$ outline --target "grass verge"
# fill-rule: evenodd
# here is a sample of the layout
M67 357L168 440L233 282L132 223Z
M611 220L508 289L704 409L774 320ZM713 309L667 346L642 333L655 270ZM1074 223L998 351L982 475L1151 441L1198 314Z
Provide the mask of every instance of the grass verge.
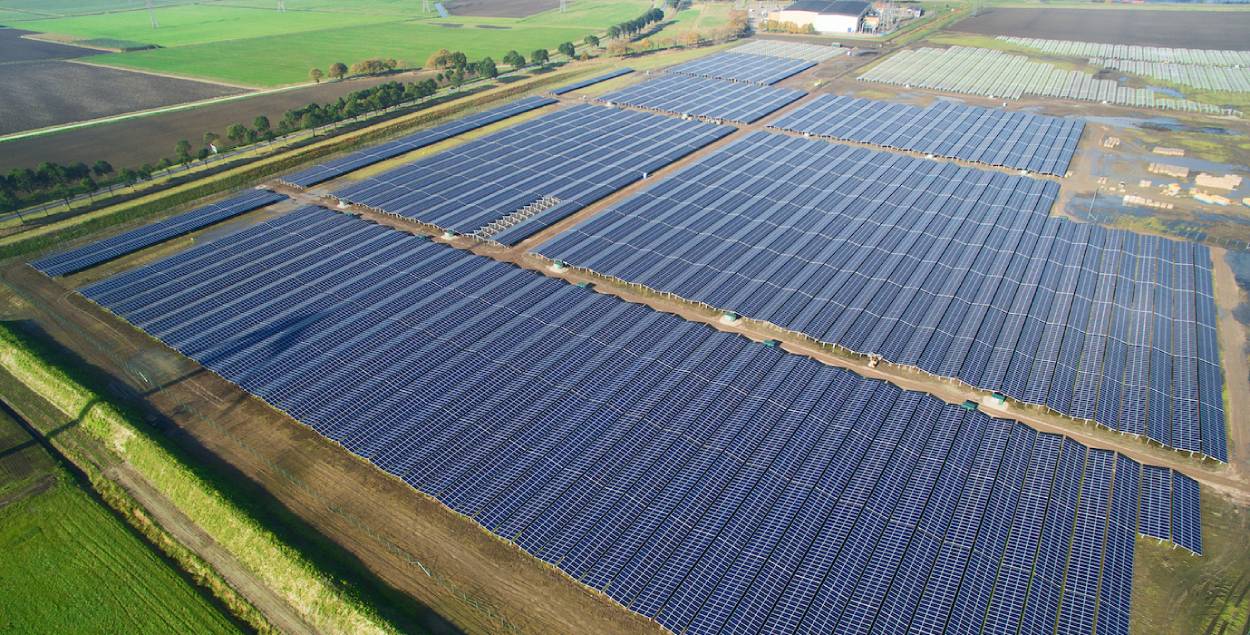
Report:
M236 493L224 491L182 457L147 434L137 415L110 402L57 363L59 354L10 326L0 323L0 366L66 419L77 422L77 428L100 443L140 475L294 609L311 626L319 632L350 633L394 633L397 629L360 598L358 592L320 569L235 502Z

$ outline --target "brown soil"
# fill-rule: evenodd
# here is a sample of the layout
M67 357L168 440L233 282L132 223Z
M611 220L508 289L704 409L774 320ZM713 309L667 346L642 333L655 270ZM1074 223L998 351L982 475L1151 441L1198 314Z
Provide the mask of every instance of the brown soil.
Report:
M417 599L468 632L598 633L661 632L659 625L624 609L500 539L430 497L416 491L278 411L27 266L13 263L0 272L6 285L26 302L29 319L57 344L82 358L82 363L115 377L119 394L171 422L180 434L172 435L180 445L209 461L221 460L272 495L277 503L288 509L355 558L388 585Z
M265 115L275 124L286 111L313 103L327 103L349 93L389 81L409 82L419 78L417 72L389 76L352 79L254 96L233 101L206 105L182 111L164 113L16 140L0 142L0 173L14 168L33 167L46 160L68 165L78 161L90 163L100 159L107 160L117 168L153 163L172 154L178 140L187 139L198 149L204 132L213 131L223 135L227 126L242 122L248 126L257 115ZM135 73L152 81L167 81L155 76ZM75 67L90 68L77 63Z
M242 89L204 82L173 78L58 60L38 60L0 65L0 84L5 87L0 93L0 134L29 130L246 92ZM49 138L42 138L41 143L55 145ZM172 154L172 143L164 152ZM37 166L37 161L20 167ZM68 163L87 158L79 156ZM97 157L88 155L93 162Z

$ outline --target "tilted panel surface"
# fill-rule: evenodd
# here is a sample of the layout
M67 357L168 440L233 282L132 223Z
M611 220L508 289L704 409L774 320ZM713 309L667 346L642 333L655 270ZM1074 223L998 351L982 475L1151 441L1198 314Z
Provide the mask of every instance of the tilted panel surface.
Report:
M497 108L472 114L452 122L436 126L323 163L283 177L283 181L301 187L308 187L445 140L472 130L557 102L557 100L545 97L527 97Z
M1238 110L1171 96L1145 88L1121 85L1113 79L1102 79L1084 70L1068 69L1021 55L990 49L955 46L942 49L927 47L897 51L861 75L858 79L908 87L917 87L982 96L994 99L1019 99L1026 95L1114 104L1140 108L1153 108L1219 115L1236 115Z
M222 221L286 199L285 195L263 190L252 190L227 199L206 205L181 214L74 249L49 256L31 262L32 266L50 276L68 275Z
M1137 464L1064 438L962 408L637 305L327 210L308 208L84 289L85 295L385 470L613 599L678 633L999 631L1000 622L1027 622L1030 633L1092 621L1100 597L1129 601L1133 543L1124 536ZM1108 619L1099 632L1127 632L1127 624Z
M674 66L665 68L664 72L668 73L737 81L766 85L773 84L816 65L811 61L789 59L780 57L731 52L723 52Z
M603 197L645 177L656 170L732 132L730 127L658 115L589 105L579 105L551 113L345 187L334 193L338 198L394 215L436 225L443 229L513 244Z
M560 95L625 75L633 72L633 68L625 67L611 72L561 86L550 91L553 95Z
M834 95L820 95L769 125L777 129L925 153L943 157L1062 176L1066 173L1080 139L1085 124L1079 119L1046 116L1025 112L967 106L941 100L925 108L903 104Z
M803 97L806 93L800 90L757 85L682 75L663 75L601 96L596 100L614 105L625 105L675 114L727 120L744 123L751 123Z
M1056 183L813 140L757 131L558 236L537 249L543 256L807 334L815 339L982 388L1183 449L1226 460L1218 349L1210 345L1213 332L1196 317L1214 315L1207 247L1047 217L1058 190Z
M784 42L776 40L755 40L734 48L729 52L770 56L817 62L825 61L845 51L836 45L822 45L797 42Z

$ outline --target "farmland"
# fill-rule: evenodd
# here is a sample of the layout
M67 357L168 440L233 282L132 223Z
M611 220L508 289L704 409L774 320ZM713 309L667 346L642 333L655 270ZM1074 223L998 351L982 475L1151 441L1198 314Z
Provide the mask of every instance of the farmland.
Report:
M22 22L22 27L70 40L110 39L160 45L159 49L97 56L94 61L112 66L252 86L273 86L306 82L310 67L325 68L335 62L351 63L367 58L395 58L408 67L421 66L431 53L443 48L462 51L472 59L491 55L497 60L514 48L524 54L539 48L553 49L563 41L580 42L586 35L603 31L607 26L636 17L651 5L647 1L633 0L600 3L582 0L572 2L564 14L542 2L521 2L487 6L471 3L465 6L467 14L428 20L409 6L377 0L362 0L342 6L322 2L288 3L288 12L276 12L267 5L249 7L217 5L171 6L154 11L160 28L152 29L147 12L135 11Z
M239 629L126 526L81 488L8 414L0 410L0 547L6 556L0 561L0 630L23 632L180 632L235 633Z
M370 57L393 58L411 66L420 66L431 53L443 48L461 50L472 60L491 55L497 60L506 52L513 49L527 53L537 48L553 48L563 41L580 41L591 29L571 27L537 27L521 29L482 28L472 25L455 28L424 22L401 22L350 27L325 31L234 40L208 44L98 56L95 61L121 67L260 86L274 86L306 81L309 68L324 68L337 61L351 62Z
M0 83L6 87L0 94L0 111L7 115L0 120L0 134L9 133L181 103L245 92L240 89L214 84L58 61L43 61L0 65Z

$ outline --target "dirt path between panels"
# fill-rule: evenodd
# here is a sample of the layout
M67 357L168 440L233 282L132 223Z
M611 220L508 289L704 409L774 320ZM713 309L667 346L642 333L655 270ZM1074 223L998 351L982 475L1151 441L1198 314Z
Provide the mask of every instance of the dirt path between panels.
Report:
M170 424L169 437L193 455L237 473L294 514L374 574L382 584L416 599L467 632L544 633L662 633L659 625L620 606L490 533L472 521L370 464L71 291L20 262L0 269L0 279L27 304L21 317L82 362L116 378L112 391Z

